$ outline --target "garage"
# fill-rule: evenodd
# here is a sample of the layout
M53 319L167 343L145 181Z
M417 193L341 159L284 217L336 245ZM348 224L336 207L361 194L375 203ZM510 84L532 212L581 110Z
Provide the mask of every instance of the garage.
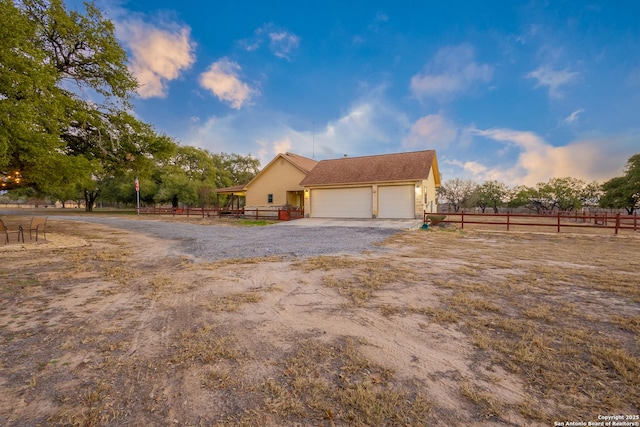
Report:
M323 189L313 189L311 192L311 217L344 218L372 218L372 187L357 187L355 188Z
M415 218L415 194L413 185L399 185L395 186L378 186L378 218L394 218L411 219Z

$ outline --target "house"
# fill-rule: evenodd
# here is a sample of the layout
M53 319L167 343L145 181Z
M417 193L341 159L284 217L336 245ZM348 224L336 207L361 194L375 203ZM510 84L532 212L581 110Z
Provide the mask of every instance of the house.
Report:
M359 157L348 157L318 162L299 183L304 189L304 197L305 217L347 218L422 218L423 212L437 212L436 197L436 188L440 186L440 177L435 150Z
M288 152L279 154L256 175L243 189L246 194L245 208L262 210L277 209L286 206L298 208L304 208L304 188L299 184L316 165L318 161Z

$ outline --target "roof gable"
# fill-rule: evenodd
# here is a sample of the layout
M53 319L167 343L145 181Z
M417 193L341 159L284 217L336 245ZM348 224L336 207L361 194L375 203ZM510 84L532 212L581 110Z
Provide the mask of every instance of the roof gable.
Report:
M315 167L318 161L311 159L292 153L287 152L285 153L280 153L273 158L250 182L245 185L245 189L249 187L253 183L260 178L260 177L266 171L279 159L283 159L299 170L306 175Z
M439 185L439 175L435 150L425 150L425 151L358 157L349 157L320 161L301 182L301 186L386 182L428 179L431 170L433 170L436 185Z
M318 161L301 156L290 152L288 152L279 155L286 159L294 165L304 172L308 174L316 165Z

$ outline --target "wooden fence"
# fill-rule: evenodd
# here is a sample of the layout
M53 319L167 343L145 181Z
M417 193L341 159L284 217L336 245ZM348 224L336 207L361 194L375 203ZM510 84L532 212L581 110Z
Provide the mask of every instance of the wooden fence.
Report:
M244 209L209 208L189 207L179 208L155 207L140 207L138 214L144 214L165 215L193 217L203 217L234 218L257 219L282 220L291 220L305 217L303 209L297 210L284 210L280 209L276 210Z
M438 222L458 224L463 228L467 224L477 224L505 226L507 231L515 227L525 226L552 227L559 233L562 228L571 227L613 229L616 235L621 230L631 230L636 231L640 230L640 217L636 214L630 215L595 213L561 212L551 215L518 214L502 213L495 214L489 213L467 213L463 212L458 212L442 214L424 213L424 220L426 224L430 217L435 218Z

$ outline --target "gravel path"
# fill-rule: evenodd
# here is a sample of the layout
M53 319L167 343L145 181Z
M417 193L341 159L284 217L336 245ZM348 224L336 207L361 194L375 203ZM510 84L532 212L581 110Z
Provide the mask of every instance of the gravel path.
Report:
M302 227L290 226L285 223L267 226L243 227L216 225L205 225L149 220L136 220L108 217L92 217L56 216L55 219L89 222L97 223L124 230L141 233L157 238L170 239L176 242L172 254L193 256L197 261L209 261L234 258L247 258L280 255L301 258L327 254L360 253L366 250L384 250L373 245L398 232L399 230L361 227Z

